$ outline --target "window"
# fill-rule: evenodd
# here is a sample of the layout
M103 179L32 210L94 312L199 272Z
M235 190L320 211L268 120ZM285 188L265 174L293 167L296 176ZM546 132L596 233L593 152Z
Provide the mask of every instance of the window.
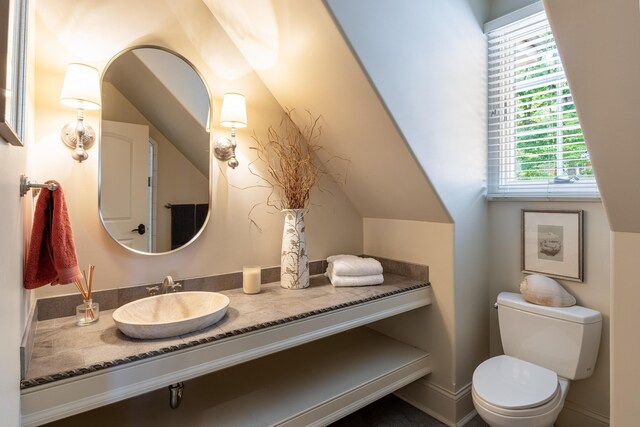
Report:
M573 198L578 197L591 198L599 196L589 156L572 97L546 15L542 10L518 21L488 30L488 104L489 108L488 139L488 194L490 198L510 197Z

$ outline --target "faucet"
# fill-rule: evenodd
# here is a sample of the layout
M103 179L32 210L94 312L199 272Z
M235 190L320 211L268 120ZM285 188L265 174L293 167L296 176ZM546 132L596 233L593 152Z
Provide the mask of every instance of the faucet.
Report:
M163 280L160 286L157 285L148 287L146 289L151 296L159 294L165 294L168 292L178 292L183 286L179 283L174 283L172 276L168 275Z

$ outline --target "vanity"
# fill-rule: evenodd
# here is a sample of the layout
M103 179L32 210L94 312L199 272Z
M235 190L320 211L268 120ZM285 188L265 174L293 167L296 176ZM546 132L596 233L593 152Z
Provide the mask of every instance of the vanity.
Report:
M22 426L35 426L59 420L55 425L166 425L185 422L184 413L200 413L200 425L208 425L214 420L217 425L325 425L431 372L429 353L393 339L365 326L369 323L430 305L431 291L427 281L387 272L382 286L335 288L322 275L312 276L310 288L296 291L282 289L278 282L263 285L261 294L245 295L240 288L222 291L231 301L227 314L221 321L203 330L174 338L155 340L138 340L126 337L115 326L110 311L104 311L96 325L75 327L73 316L37 322L35 345L49 340L51 348L65 348L51 357L32 357L26 378L21 385ZM175 411L169 408L166 386L186 380L183 404ZM100 424L99 419L108 419L110 423Z

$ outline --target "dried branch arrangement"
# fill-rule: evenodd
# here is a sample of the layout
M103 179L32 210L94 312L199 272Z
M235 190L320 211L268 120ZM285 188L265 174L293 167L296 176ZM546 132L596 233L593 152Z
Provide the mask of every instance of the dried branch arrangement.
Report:
M251 173L265 181L271 187L272 191L267 200L266 204L280 210L285 209L303 209L308 206L311 189L318 184L320 178L326 175L332 177L336 182L344 184L349 161L332 155L326 160L321 160L319 154L324 148L318 143L323 130L319 123L321 116L315 117L307 110L308 121L302 128L298 128L292 119L293 109L287 109L279 127L270 126L264 139L259 138L254 134L253 138L257 145L250 148L256 150L258 159L266 165L268 176L263 176L252 168L254 161L249 166ZM345 162L344 174L332 174L326 169L327 164L336 159ZM273 195L278 192L278 196Z

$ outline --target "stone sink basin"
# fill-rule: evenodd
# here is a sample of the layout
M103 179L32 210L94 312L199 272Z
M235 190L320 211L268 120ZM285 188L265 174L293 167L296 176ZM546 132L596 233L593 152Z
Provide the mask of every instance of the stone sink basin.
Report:
M120 307L113 312L113 318L118 328L126 335L133 338L146 339L154 339L171 337L189 333L209 326L219 321L226 313L230 298L222 294L213 292L200 292L194 291L165 294L145 298L131 302Z

